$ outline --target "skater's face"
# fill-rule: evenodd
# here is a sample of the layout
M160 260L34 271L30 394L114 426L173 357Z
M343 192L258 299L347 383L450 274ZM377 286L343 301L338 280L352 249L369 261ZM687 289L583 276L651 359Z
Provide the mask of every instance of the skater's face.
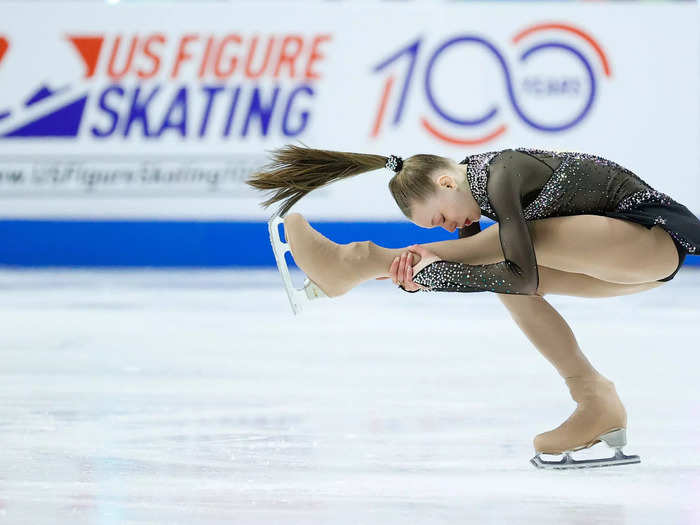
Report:
M436 185L436 192L423 202L414 202L411 207L411 221L418 225L425 228L442 227L448 231L453 232L457 229L478 221L481 215L481 211L470 190L465 171L467 166L454 163L453 168L449 170L438 170L431 176Z

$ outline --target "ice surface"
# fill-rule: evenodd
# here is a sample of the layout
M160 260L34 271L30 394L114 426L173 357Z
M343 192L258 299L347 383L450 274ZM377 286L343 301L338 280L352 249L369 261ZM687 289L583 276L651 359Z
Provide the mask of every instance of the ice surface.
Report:
M629 414L627 454L640 454L642 464L580 471L539 471L530 465L533 435L559 425L575 408L563 381L527 340L494 294L405 294L386 281L368 282L337 299L316 301L300 317L293 317L277 271L138 272L88 271L0 272L0 523L60 524L192 523L365 523L700 524L700 353L698 349L700 271L684 267L674 280L659 288L635 295L601 299L546 296L571 325L583 350L599 370L613 380ZM611 451L600 443L594 449L598 456Z

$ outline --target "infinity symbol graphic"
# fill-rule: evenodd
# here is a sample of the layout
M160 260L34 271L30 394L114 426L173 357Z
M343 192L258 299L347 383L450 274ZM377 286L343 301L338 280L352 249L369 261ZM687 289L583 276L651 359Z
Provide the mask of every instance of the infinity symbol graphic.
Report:
M551 40L535 42L520 51L517 57L518 63L525 65L534 57L546 52L553 52L573 58L579 72L572 78L556 79L531 76L523 81L519 93L503 53L487 39L477 35L460 35L443 41L431 54L423 72L423 89L428 108L441 120L451 126L469 127L482 126L499 117L503 118L500 108L492 103L479 114L471 118L458 116L437 99L433 83L435 66L449 49L461 46L476 46L482 49L497 63L505 85L508 102L519 119L532 128L544 132L560 132L575 126L584 118L591 108L597 93L597 82L596 75L588 57L578 47L566 42ZM555 96L563 94L581 99L582 107L573 117L566 117L556 124L546 123L532 115L528 116L519 95ZM376 74L405 57L408 62L392 122L395 127L401 120L408 93L416 72L419 53L424 44L420 37L391 55L372 69ZM558 23L535 24L518 32L512 39L511 44L520 46L522 41L538 36L544 31L563 31L580 39L599 61L605 77L611 77L609 62L600 45L586 32L571 25ZM456 137L440 130L427 116L420 116L420 123L428 133L445 142L457 145L478 145L492 140L505 133L508 127L503 123L494 122L489 132L473 138ZM371 136L378 136L396 79L394 75L389 75L384 84Z

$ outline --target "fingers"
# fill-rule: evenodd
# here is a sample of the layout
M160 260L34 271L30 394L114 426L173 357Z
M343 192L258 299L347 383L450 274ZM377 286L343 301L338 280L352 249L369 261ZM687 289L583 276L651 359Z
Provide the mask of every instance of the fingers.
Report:
M391 264L389 272L391 276L392 282L396 285L398 285L398 272L399 256L395 257Z
M414 254L422 260L426 257L429 252L420 245L413 245L406 248L408 251L403 252L400 256L396 256L393 260L389 270L393 284L402 286L407 291L414 291L428 288L413 281L413 275L418 272L413 271L420 266L420 262L413 264Z
M405 285L413 282L413 265L412 267L413 257L411 252L404 252L399 256L395 257L390 267L389 271L393 283L397 285Z
M399 267L399 279L403 284L404 288L408 289L411 288L411 291L415 290L413 279L413 255L410 251L408 252L404 252L401 256L401 261Z
M404 260L405 264L403 278L404 283L412 283L413 279L413 266L412 268L413 257L411 253L407 252L405 255Z
M398 269L398 279L399 283L405 282L406 269L407 253L408 252L403 252L400 257L400 261Z

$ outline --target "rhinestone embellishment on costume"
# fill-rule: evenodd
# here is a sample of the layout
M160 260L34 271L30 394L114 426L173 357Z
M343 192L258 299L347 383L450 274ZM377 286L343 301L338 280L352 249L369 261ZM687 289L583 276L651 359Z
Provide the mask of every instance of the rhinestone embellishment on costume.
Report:
M414 282L429 287L429 291L492 291L501 290L505 287L518 288L514 283L499 276L496 269L503 271L508 263L506 261L484 265L468 265L447 261L437 261L420 270L414 278ZM510 288L506 288L506 293L511 292ZM469 282L474 284L465 284Z
M654 204L669 205L675 202L671 197L664 193L654 190L646 190L633 193L621 201L615 211L625 211L643 204ZM696 252L696 246L687 239L681 234L669 228L664 228L688 253L693 254ZM654 220L654 224L666 226L666 221L662 216L657 216Z

